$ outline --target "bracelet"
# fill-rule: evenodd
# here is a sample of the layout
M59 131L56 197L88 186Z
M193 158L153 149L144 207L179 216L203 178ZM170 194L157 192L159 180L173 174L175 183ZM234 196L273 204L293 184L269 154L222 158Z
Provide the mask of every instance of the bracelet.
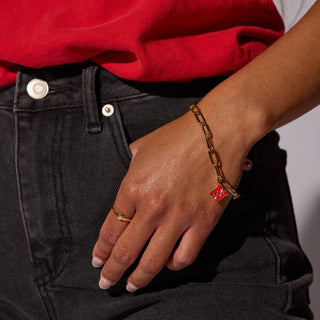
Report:
M217 176L218 187L209 193L215 198L218 203L222 199L229 194L234 199L241 197L236 191L229 183L223 175L221 168L221 163L217 152L214 148L212 139L213 137L210 129L206 121L197 104L192 104L189 108L193 113L197 121L201 126L205 136L206 142L208 149L209 158L211 163L216 170Z

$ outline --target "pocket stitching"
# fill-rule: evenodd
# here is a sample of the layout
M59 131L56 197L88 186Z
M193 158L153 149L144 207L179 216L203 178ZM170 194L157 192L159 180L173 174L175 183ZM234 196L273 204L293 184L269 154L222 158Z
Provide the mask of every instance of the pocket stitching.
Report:
M121 157L123 158L123 150L126 158L126 160L124 160L125 165L127 165L131 162L132 156L131 150L130 150L128 141L125 133L124 126L121 115L119 105L115 102L112 104L115 106L114 111L114 119L116 120L111 122L114 128L117 132L116 133L119 138L120 138L121 142L122 142L120 147L117 143L117 145L119 148L119 152ZM118 137L114 137L116 142L117 138ZM114 134L114 131L111 132Z

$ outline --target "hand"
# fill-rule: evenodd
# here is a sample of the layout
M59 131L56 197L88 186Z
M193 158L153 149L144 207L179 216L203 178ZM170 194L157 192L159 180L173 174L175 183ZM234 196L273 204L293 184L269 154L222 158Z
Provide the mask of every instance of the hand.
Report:
M132 219L130 223L119 221L112 210L110 211L101 229L100 234L93 251L93 265L99 267L104 265L101 271L100 287L106 289L115 284L122 276L128 267L133 264L148 240L150 240L137 267L128 278L127 290L132 292L145 286L166 266L172 270L179 270L188 266L194 262L201 248L221 216L230 199L230 195L217 203L209 193L217 186L215 171L210 162L204 136L192 113L188 111L186 115L158 129L134 142L130 146L133 156L128 172L121 184L114 205L117 211ZM243 160L246 154L232 154L230 144L222 150L222 144L220 144L225 166L223 168L233 186L237 185L240 179ZM178 239L183 236L178 247L173 251Z

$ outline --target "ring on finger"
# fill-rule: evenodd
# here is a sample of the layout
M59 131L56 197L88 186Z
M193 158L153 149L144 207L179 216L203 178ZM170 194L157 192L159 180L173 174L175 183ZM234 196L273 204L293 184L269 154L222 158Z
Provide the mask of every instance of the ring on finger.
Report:
M127 217L127 216L121 213L114 208L114 206L111 207L113 208L111 208L114 213L119 221L129 222L133 219Z

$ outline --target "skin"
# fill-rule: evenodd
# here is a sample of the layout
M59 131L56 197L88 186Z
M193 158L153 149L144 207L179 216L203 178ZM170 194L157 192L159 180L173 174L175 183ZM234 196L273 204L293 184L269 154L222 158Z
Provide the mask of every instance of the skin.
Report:
M148 285L153 278L166 266L172 270L181 270L194 262L202 246L217 223L230 200L230 195L217 203L208 193L217 186L215 173L208 158L207 148L201 128L190 111L174 121L133 142L130 146L133 156L129 169L120 187L114 205L116 209L132 219L130 223L118 221L114 213L110 211L102 227L93 251L93 265L101 268L100 287L106 289L118 282L125 271L137 258L146 243L150 239L137 267L128 278L127 290L132 292ZM320 1L317 1L307 14L296 26L250 63L209 92L198 104L213 134L214 145L222 161L224 175L234 188L240 180L246 155L254 144L270 131L295 119L320 103ZM178 247L173 251L175 244L182 235L182 239Z

